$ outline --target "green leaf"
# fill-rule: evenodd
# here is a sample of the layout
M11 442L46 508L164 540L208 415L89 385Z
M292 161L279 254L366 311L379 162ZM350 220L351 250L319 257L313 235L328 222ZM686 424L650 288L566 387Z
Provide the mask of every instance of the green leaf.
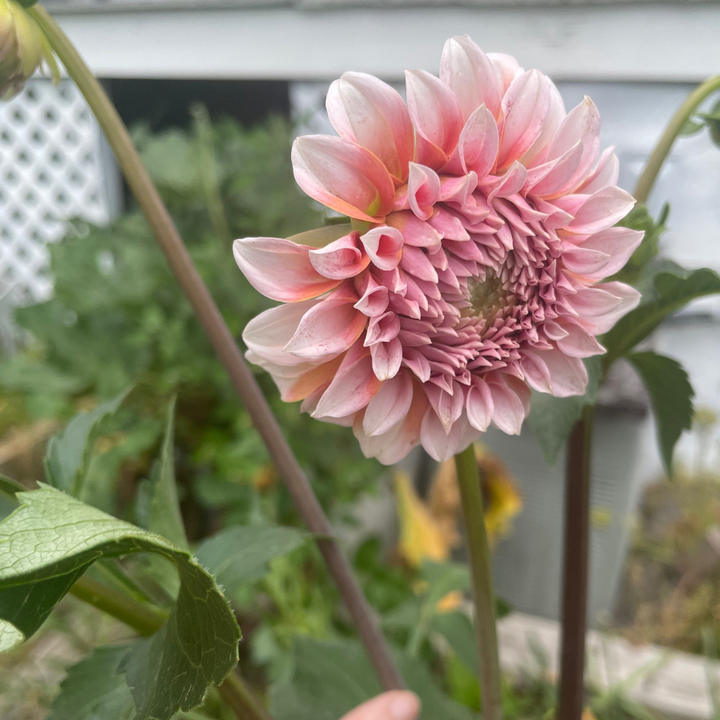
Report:
M463 663L473 674L477 675L478 669L478 654L475 633L470 619L465 613L459 612L437 614L433 619L431 629L443 636L454 652Z
M349 711L382 691L363 647L357 641L320 641L310 638L298 637L295 643L295 671L291 680L275 685L271 693L271 713L275 720L336 720ZM428 670L423 663L396 651L395 658L409 688L419 696L423 705L423 720L471 720L476 717L470 710L450 700L435 684Z
M562 398L555 397L549 394L532 391L531 410L527 420L528 425L539 444L549 466L555 466L558 455L575 423L580 418L584 406L595 402L601 375L601 358L597 356L584 360L588 373L588 384L585 395Z
M94 440L96 439L100 423L107 417L115 413L130 391L126 390L115 398L98 406L90 412L80 413L69 423L63 432L51 438L48 444L44 461L47 479L49 484L74 496L79 496L82 490Z
M0 474L0 521L4 519L18 508L18 503L16 499L16 493L28 490L17 481Z
M618 321L614 328L601 339L608 351L604 359L605 367L609 366L613 361L631 351L636 345L647 337L670 315L684 307L691 300L720 292L720 275L709 269L703 268L682 276L664 271L657 275L654 283L655 299L640 306Z
M20 508L0 524L0 651L9 649L35 632L74 583L94 561L139 552L156 553L176 564L181 582L180 594L166 622L156 634L133 645L124 664L136 708L136 720L169 720L179 709L188 710L201 704L209 686L221 683L237 662L240 633L234 614L213 578L186 552L175 547L165 539L103 513L50 487L43 486L39 491L18 493Z
M660 237L667 229L665 225L669 212L669 206L667 202L663 207L657 220L653 219L644 205L636 205L630 213L617 224L620 226L642 231L644 235L640 244L624 267L610 279L628 283L635 286L642 276L647 265L658 256Z
M706 114L700 114L700 116L704 118L709 129L711 138L716 145L720 148L720 98L714 105L710 113Z
M705 122L699 122L690 118L685 124L679 133L680 136L691 136L696 134L702 130L705 126Z
M268 562L277 557L286 555L302 545L311 535L302 529L276 526L235 526L227 529L200 544L196 551L197 560L213 574L228 594L233 595L243 583L255 581L266 572Z
M674 448L682 432L691 428L693 415L693 403L694 391L690 383L686 372L676 360L650 352L629 354L628 359L638 371L650 396L656 420L658 443L665 468L668 476L672 476L672 461Z
M156 478L149 483L147 518L147 529L164 537L181 549L188 550L189 547L181 514L176 483L174 457L174 422L176 403L175 396L171 401L168 409L166 429L161 451L160 462Z
M423 605L429 606L433 611L437 603L449 593L458 591L464 592L470 589L471 581L469 569L467 565L456 563L438 563L426 561L422 564L420 575L428 585L427 589L423 597Z
M60 693L55 700L48 720L132 720L135 716L135 705L121 665L129 651L129 646L108 646L95 649L85 658L70 668L65 679L60 686Z

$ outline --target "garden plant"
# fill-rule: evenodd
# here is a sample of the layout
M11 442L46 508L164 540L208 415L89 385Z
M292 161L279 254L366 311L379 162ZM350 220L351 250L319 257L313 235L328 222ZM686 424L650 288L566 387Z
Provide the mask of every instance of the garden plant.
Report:
M618 162L613 150L600 148L600 113L589 97L568 112L552 80L502 54L485 54L468 36L450 38L441 53L439 77L420 70L406 71L406 100L378 78L349 71L330 86L326 109L337 136L299 136L284 159L274 150L290 143L291 129L279 119L254 132L228 121L213 126L202 106L194 109L194 130L153 137L141 128L131 137L102 87L49 13L31 1L0 0L0 92L9 101L43 62L57 77L59 59L97 117L139 208L105 229L76 221L64 242L52 250L57 295L46 303L18 311L17 323L35 337L28 350L2 361L0 382L15 418L50 417L67 422L62 430L50 424L41 477L0 478L0 651L14 651L38 631L66 595L72 595L133 629L135 637L97 647L70 669L50 710L51 720L214 718L337 719L383 691L414 690L427 720L536 716L578 720L587 705L583 679L587 592L590 462L593 410L599 386L613 363L623 358L637 369L653 404L662 459L671 474L674 445L692 420L692 387L678 362L638 346L669 316L697 297L720 292L720 277L710 269L686 270L659 257L659 239L669 214L653 220L644 204L677 137L706 130L720 145L720 103L702 113L720 78L699 85L675 114L647 163L633 195L617 187ZM490 425L517 436L526 418L551 464L568 444L562 665L557 696L545 675L511 693L500 672L496 615L506 610L494 595L476 443ZM426 561L406 571L384 566L372 541L348 558L329 520L374 483L383 465L395 465L419 446L438 463L455 458L468 563ZM642 710L617 702L617 693L591 697L599 718L642 716ZM455 592L472 596L471 610L444 602ZM406 703L406 712L416 711L407 695L388 695L375 703ZM248 360L264 372L251 370L235 338L242 333ZM367 717L381 717L377 705L365 708ZM242 633L253 634L251 659ZM307 203L293 183L325 209ZM275 610L263 613L263 598L270 598Z

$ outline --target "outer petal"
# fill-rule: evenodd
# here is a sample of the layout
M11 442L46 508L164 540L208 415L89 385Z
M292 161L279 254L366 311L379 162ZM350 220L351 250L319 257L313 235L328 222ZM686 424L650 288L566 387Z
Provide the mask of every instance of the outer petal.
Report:
M527 413L527 409L522 399L513 388L509 387L503 380L497 377L488 378L488 386L493 400L493 424L506 434L519 435L521 431L522 423Z
M532 355L537 363L542 363L545 367L551 393L557 397L567 397L583 394L587 385L588 377L586 368L581 359L577 357L569 357L558 350L532 352L527 354Z
M458 101L465 122L477 108L484 104L494 116L498 116L502 97L501 82L496 69L490 60L468 36L457 36L446 41L443 51L440 68L440 79L452 89Z
M307 312L301 320L295 333L285 347L285 351L299 357L311 360L318 360L339 354L350 348L359 337L365 328L368 318L353 306L359 300L350 283L346 282Z
M563 330L567 333L565 337L558 339L556 344L559 350L569 357L584 358L604 354L606 351L598 342L596 338L578 324L569 321L562 325Z
M360 236L358 232L353 232L321 248L309 250L309 260L318 273L324 277L332 279L343 279L356 276L366 268L370 261L369 257L360 241Z
M610 282L595 286L589 289L609 294L618 300L611 307L608 303L604 312L596 311L594 315L589 315L582 314L577 320L594 335L600 335L611 329L618 320L638 305L641 297L639 292L630 286L619 282ZM574 296L571 301L577 306Z
M466 410L468 420L471 426L481 432L486 431L492 419L494 408L491 392L486 382L481 378L474 378L472 384L467 393L466 402Z
M382 435L404 419L410 408L413 397L413 383L407 372L403 371L398 373L394 378L386 381L368 405L363 420L363 430L369 436Z
M459 158L463 169L466 173L474 171L481 181L490 172L495 165L499 148L499 132L495 119L486 107L480 106L468 119L460 135L458 147Z
M375 376L369 351L363 347L358 350L354 347L348 352L334 378L327 389L323 394L312 416L316 418L340 418L348 416L366 407L381 387L381 381Z
M504 117L498 161L498 168L504 168L521 158L533 145L540 135L550 107L551 96L550 89L545 77L537 69L524 73L514 80L502 102Z
M593 171L583 184L578 188L578 192L586 194L591 194L606 187L616 185L619 177L619 161L614 151L614 147L610 147L603 151L597 165Z
M305 361L285 352L284 348L295 333L304 315L322 301L316 299L301 302L281 305L265 311L251 320L246 326L243 335L243 339L248 348L253 352L255 356L279 365L296 366Z
M437 169L445 165L455 149L463 124L460 108L453 92L437 78L423 70L407 70L406 75L407 94L409 112L416 131L417 161L424 165Z
M308 195L328 207L353 218L371 222L380 222L392 209L394 202L394 184L386 168L378 158L366 149L344 139L330 136L315 135L297 138L293 144L292 161L296 181Z
M592 236L580 246L584 249L602 252L610 256L609 260L601 269L596 272L586 275L589 279L600 280L613 275L623 268L635 250L641 242L644 236L644 232L621 227L613 227Z
M329 119L335 129L341 137L359 144L377 156L384 164L390 174L399 181L404 181L407 176L408 162L413 159L414 147L414 134L408 111L401 97L393 88L371 75L353 72L347 72L330 86L326 103Z
M246 238L234 241L233 248L235 260L250 283L262 294L274 300L285 302L294 302L316 297L339 285L339 280L325 278L316 271L309 258L310 247L296 244L288 240L273 238Z
M375 344L370 347L373 371L378 380L385 381L395 377L400 370L403 358L403 347L401 343L396 337L389 341Z
M430 168L412 162L410 165L407 189L407 197L409 206L413 213L422 221L428 220L433 215L433 207L440 197L441 185L439 176Z
M421 441L424 448L432 458L439 462L443 462L451 458L458 450L462 437L462 427L460 422L455 422L447 434L434 410L430 408L426 412L421 425Z
M574 214L574 218L566 228L570 232L583 235L594 234L612 227L630 211L635 203L634 198L628 193L618 187L608 187L598 191L589 197Z
M504 95L514 80L523 73L523 69L519 65L514 57L501 53L488 53L487 57L492 63L495 68L501 83L501 93Z

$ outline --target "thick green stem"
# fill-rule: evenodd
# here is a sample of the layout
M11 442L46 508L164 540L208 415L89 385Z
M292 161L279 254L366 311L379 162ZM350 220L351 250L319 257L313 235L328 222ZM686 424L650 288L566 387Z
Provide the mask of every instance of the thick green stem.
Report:
M71 594L94 607L119 620L145 637L149 637L158 631L167 619L167 615L155 607L137 602L131 597L99 583L85 575L74 584L71 590ZM235 672L230 674L218 689L220 694L239 720L272 720L263 705L238 674Z
M121 169L169 265L252 419L309 530L317 537L318 546L346 604L382 685L387 690L400 689L405 685L396 667L372 610L366 600L348 561L334 537L332 528L266 400L209 291L199 274L160 196L137 153L128 132L107 94L63 31L43 7L34 7L29 11L41 28L51 46L91 107L115 154Z
M483 720L501 720L502 710L500 672L494 595L489 547L484 518L482 490L473 445L455 457L465 529L467 549L472 578L473 595L475 607L475 630L479 656L480 682L482 690Z
M676 139L689 119L705 99L720 88L720 74L707 80L698 86L684 101L670 121L650 156L635 188L634 196L639 203L646 203L659 173Z

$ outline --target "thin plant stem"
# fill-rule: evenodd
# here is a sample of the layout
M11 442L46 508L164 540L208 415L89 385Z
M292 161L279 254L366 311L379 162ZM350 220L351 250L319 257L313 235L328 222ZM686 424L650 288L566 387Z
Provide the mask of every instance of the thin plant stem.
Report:
M475 609L474 627L478 646L480 683L482 694L483 720L501 720L502 714L501 685L494 595L488 539L484 519L483 500L479 474L472 443L466 450L456 455L455 460L465 528L467 550L472 579L473 596Z
M559 700L558 720L580 720L583 712L586 627L587 617L589 558L590 465L593 416L594 407L586 404L580 420L574 425L568 440L565 494L565 522L562 606L561 670L558 696Z
M657 144L652 152L638 181L633 195L639 203L646 203L659 173L676 139L689 119L705 99L716 91L720 90L720 75L708 79L697 87L684 101L671 119Z
M160 630L167 618L167 614L153 606L138 602L130 596L103 585L85 575L76 582L71 589L70 593L88 604L119 620L143 636L148 637ZM238 673L234 670L217 689L220 695L239 720L272 720L264 706Z
M169 266L194 310L219 359L223 364L307 526L317 537L317 544L338 587L382 685L387 690L404 688L404 682L393 660L376 618L365 598L349 563L333 535L332 528L274 416L252 372L249 368L210 293L196 269L170 216L140 159L124 124L104 90L66 35L44 8L35 5L30 11L49 41L52 48L88 102L114 151L121 169L165 256Z

